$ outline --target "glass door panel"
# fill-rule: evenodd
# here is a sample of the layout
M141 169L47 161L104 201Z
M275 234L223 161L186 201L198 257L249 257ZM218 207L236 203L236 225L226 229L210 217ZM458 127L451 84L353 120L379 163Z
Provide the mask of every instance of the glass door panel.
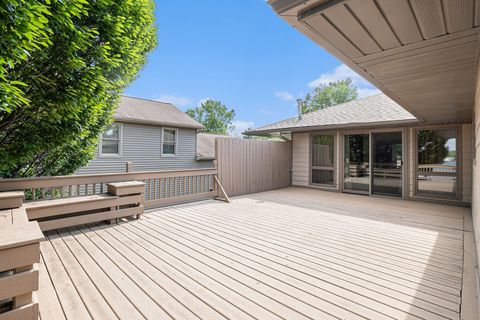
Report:
M458 170L457 169L457 128L443 128L441 129L421 129L417 131L417 188L417 194L423 196L445 198L456 198L458 194L457 179Z
M369 142L369 134L353 134L344 136L344 190L354 192L369 193L370 185L370 177Z
M381 133L372 133L372 166L373 170L372 183L372 194L394 196L402 197L402 177L403 173L402 144L402 132L383 132Z

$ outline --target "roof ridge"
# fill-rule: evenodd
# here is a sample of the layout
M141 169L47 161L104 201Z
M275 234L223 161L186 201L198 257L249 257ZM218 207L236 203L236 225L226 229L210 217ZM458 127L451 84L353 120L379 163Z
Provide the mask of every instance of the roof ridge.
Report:
M140 122L150 124L174 125L180 127L194 127L198 129L203 128L203 127L200 123L172 104L168 103L140 98L132 97L126 95L122 95L117 109L115 109L114 118L128 122Z
M131 96L123 94L122 96L128 98L140 100L152 102L157 103L167 104L172 106L176 107L173 103L169 102L167 102L151 99L136 97Z
M228 134L219 133L207 132L200 131L199 133L213 135L221 135L228 136Z
M280 120L276 122L262 126L256 129L253 130L257 130L260 129L264 127L271 126L282 123L283 122L284 122L298 118L298 116L292 116L294 117L290 117L286 119Z
M304 114L311 114L323 111L327 109L339 107L350 104L359 102L370 99L374 97L381 96L383 96L389 98L383 93L381 92L379 93L365 97L358 99L352 100L338 104L325 107L321 109L318 109L314 111L306 113Z

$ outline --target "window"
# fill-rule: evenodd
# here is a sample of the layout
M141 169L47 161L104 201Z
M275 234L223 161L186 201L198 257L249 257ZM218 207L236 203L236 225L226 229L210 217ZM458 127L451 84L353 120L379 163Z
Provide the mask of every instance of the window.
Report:
M312 148L311 183L330 186L334 186L334 153L335 155L334 141L335 139L333 135L316 135L312 137Z
M165 156L175 156L177 152L177 129L163 128L162 137L162 155Z
M108 125L102 135L101 142L101 148L100 148L102 156L117 155L117 156L121 154L121 128L122 128L120 124L112 123L114 124Z
M457 160L457 128L443 128L441 129L433 129L429 130L423 129L417 131L417 194L423 196L446 198L456 198L458 193L457 186L458 179Z

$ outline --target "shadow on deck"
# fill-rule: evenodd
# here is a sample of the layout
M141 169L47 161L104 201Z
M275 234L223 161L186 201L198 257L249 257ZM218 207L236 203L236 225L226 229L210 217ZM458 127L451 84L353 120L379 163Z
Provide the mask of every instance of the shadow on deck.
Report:
M469 254L469 208L333 193L300 188L289 188L234 198L231 205L213 200L150 211L141 220L124 221L116 225L95 224L47 232L48 240L41 243L42 259L40 266L40 312L42 319L199 319L366 319L460 319L462 300L464 304L464 318L469 320L468 307L474 311L473 302L466 302L461 292L468 292L475 281L464 275L473 273L472 261L464 258L464 249ZM464 278L472 282L462 287Z

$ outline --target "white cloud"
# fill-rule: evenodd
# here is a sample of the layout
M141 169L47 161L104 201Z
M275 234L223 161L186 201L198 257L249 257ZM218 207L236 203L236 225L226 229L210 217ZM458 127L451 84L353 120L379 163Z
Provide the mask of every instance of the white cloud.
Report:
M290 101L294 100L294 95L287 91L276 91L275 94L276 97L282 100L286 101Z
M232 125L234 126L233 130L229 133L230 136L239 137L241 137L243 132L247 130L255 127L255 123L252 121L233 121Z
M172 104L178 107L185 107L190 106L192 102L190 98L167 94L163 94L155 98L155 100L163 102L167 102Z
M333 71L322 74L316 79L308 83L308 87L313 89L321 85L327 85L331 82L348 79L349 77L352 81L353 85L358 88L359 98L370 96L381 92L367 81L359 75L344 64L342 64L334 69Z

